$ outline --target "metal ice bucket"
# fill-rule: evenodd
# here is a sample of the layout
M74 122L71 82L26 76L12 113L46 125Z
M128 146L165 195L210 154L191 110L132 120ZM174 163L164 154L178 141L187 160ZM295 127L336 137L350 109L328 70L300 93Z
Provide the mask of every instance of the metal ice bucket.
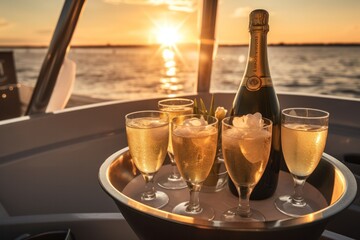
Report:
M328 221L334 216L350 205L356 196L357 188L355 177L348 168L336 159L324 153L319 165L308 180L309 194L319 194L315 198L323 199L323 208L317 212L296 218L291 218L277 212L273 204L274 197L265 201L256 201L252 204L254 208L262 208L261 211L268 211L266 222L242 223L234 223L224 222L215 218L215 221L206 221L171 213L171 208L155 209L134 200L128 196L129 187L137 178L139 183L143 181L131 158L127 147L109 156L102 165L99 172L99 179L102 187L113 199L131 227L140 239L248 239L318 239L324 230ZM229 198L236 203L237 199L228 193L229 189L225 189L220 193L202 193L211 195L199 199L208 200L215 199L211 203L215 208L223 202L223 198ZM286 172L281 172L279 182L288 182L287 186L278 186L279 191L284 190L292 191L291 176ZM187 200L186 188L184 196L178 190L167 192L170 196L170 202L180 200L175 198L180 198Z

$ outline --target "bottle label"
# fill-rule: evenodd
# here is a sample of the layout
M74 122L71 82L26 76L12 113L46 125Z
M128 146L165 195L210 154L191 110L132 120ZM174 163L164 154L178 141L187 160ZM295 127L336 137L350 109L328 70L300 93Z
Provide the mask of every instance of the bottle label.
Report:
M250 91L257 91L263 87L268 86L272 86L272 81L270 77L262 77L260 78L256 76L252 76L248 78L244 82L245 87Z

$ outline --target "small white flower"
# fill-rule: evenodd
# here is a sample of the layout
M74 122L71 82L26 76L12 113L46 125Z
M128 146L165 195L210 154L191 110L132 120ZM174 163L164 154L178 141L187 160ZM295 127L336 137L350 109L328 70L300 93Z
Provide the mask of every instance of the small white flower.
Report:
M216 111L215 112L215 116L218 120L220 122L224 117L225 119L226 113L227 115L227 110L223 107L217 107Z

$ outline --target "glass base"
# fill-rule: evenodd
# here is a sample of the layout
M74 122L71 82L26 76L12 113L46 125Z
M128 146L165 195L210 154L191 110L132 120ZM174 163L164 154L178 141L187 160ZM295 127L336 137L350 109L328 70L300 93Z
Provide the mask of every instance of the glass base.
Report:
M149 206L155 208L161 208L165 206L169 201L169 198L167 194L161 191L156 191L155 193L155 197L153 198L144 198L144 194L142 192L137 194L134 197L133 195L133 199Z
M274 201L275 205L278 210L284 214L289 216L296 217L306 215L314 212L320 209L316 204L309 199L304 199L304 201L303 202L298 204L294 204L292 200L292 197L288 195L284 195L286 196L281 196Z
M253 209L250 209L250 213L248 215L244 216L239 213L237 207L233 207L235 208L232 208L223 213L223 214L221 217L222 220L228 222L261 222L265 221L265 217L258 211Z
M201 205L198 211L188 211L187 209L189 202L183 202L174 207L175 208L171 211L174 213L181 215L183 215L196 218L198 219L202 219L210 221L214 219L215 215L215 211L209 206L205 204L201 204Z
M187 186L186 182L185 182L181 176L177 177L175 177L172 175L166 175L161 177L157 180L157 184L161 187L165 189L173 190L182 189L186 188Z

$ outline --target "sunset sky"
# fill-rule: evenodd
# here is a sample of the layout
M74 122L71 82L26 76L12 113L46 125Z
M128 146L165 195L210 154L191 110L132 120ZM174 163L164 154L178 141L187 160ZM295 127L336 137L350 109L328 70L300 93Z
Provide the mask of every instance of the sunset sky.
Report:
M270 30L268 43L360 43L360 0L234 0L219 0L216 38L220 44L246 44L248 40L248 16L251 11L257 8L266 9L270 15ZM165 41L184 42L195 42L199 35L198 26L198 9L201 5L197 1L179 0L87 0L73 38L72 43L77 45L110 44L145 44ZM64 0L0 0L0 45L48 45L63 5ZM169 35L173 39L166 39Z

